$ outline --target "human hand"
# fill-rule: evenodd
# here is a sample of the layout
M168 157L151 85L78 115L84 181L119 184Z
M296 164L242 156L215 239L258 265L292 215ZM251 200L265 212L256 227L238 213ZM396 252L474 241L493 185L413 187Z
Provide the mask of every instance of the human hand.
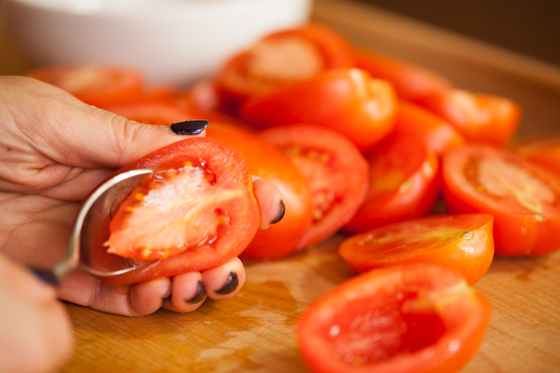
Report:
M0 250L17 261L38 267L50 266L60 258L68 240L74 218L81 202L94 187L117 169L152 151L185 138L176 134L168 127L141 124L85 104L60 89L32 79L20 77L0 77ZM122 315L137 316L149 314L162 307L172 311L188 312L198 308L206 298L221 299L232 298L244 283L245 273L241 260L236 258L220 266L203 272L194 272L175 276L172 281L166 278L120 287L112 287L85 273L75 272L63 279L58 295L62 299L98 310ZM281 193L271 184L257 178L254 182L255 194L261 210L261 228L265 228L281 214ZM204 128L199 128L196 136L204 136Z
M0 372L50 372L58 368L70 358L73 342L70 322L64 306L57 299L53 288L41 282L23 267L0 254Z

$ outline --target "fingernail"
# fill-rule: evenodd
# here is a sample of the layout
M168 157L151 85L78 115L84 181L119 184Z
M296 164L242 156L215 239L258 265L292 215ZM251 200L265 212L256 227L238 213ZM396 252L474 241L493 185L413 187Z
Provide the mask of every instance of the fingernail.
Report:
M187 303L195 304L199 303L205 299L206 298L206 294L205 287L202 281L198 281L198 285L197 292L193 298L186 300Z
M214 292L221 295L225 295L230 294L236 290L239 284L239 279L238 275L234 272L230 272L229 276L224 286L220 289Z
M282 220L283 216L284 218L285 210L285 206L282 200L280 202L280 212L276 218L272 221L271 220L271 224L275 224Z
M209 120L200 119L195 120L188 120L171 124L170 127L173 132L178 135L195 135L200 133L205 130L209 123Z
M39 279L46 284L58 287L59 283L59 281L55 274L50 270L46 270L37 268L30 268L31 272Z

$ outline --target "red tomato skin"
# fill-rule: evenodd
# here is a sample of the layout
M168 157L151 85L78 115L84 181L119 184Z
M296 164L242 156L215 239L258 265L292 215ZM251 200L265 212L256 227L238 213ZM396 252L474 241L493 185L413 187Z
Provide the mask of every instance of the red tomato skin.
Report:
M351 268L359 272L365 272L375 268L412 263L425 263L437 265L451 269L461 274L471 286L478 282L488 270L493 260L494 252L493 227L494 216L487 214L471 214L453 215L446 214L419 218L386 225L348 238L340 246L338 252ZM419 226L434 229L461 230L453 236L447 238L426 236L422 241L416 241L418 235L414 231ZM373 238L381 238L390 239L392 235L396 237L406 233L411 242L407 242L406 238L398 239L389 243L367 243ZM472 236L465 238L466 232L472 232Z
M544 139L536 139L520 145L516 146L512 150L523 157L525 159L548 169L554 172L558 175L560 175L560 137L556 136L555 137Z
M339 188L335 190L336 198L340 200L334 204L331 211L317 223L313 223L302 240L301 246L307 248L322 241L340 229L350 220L364 200L368 186L368 166L366 160L353 143L343 136L336 132L324 127L305 123L298 123L294 124L278 126L257 132L260 137L280 148L287 146L295 146L314 149L328 153L331 158L328 162L329 174L334 178L330 183L330 187ZM299 169L311 186L315 181L323 184L324 180L317 180L314 175L314 170L308 174L305 170ZM315 191L312 185L311 190L312 198Z
M321 125L339 132L347 137L362 151L368 151L383 138L393 130L396 105L396 97L392 86L385 81L371 79L367 72L357 69L337 69L323 72L308 79L283 86L268 94L250 99L242 106L240 115L243 121L257 129L267 128L283 124L299 123L303 122ZM376 110L371 109L376 106Z
M204 138L188 138L155 151L120 169L115 174L135 169L149 168L154 169L160 164L164 164L178 158L189 159L204 159L215 172L221 182L231 185L239 185L239 190L245 192L246 210L237 213L231 210L230 218L235 220L235 225L221 232L219 241L214 248L205 247L193 248L159 262L149 267L136 270L129 273L111 277L100 277L99 279L113 286L117 286L147 281L157 278L169 277L184 273L213 268L233 258L241 253L254 237L260 225L260 214L258 205L253 193L252 183L247 164L242 156L235 150L216 140Z
M370 179L368 193L364 202L350 221L344 226L343 231L349 233L357 233L388 224L423 216L429 213L440 193L439 158L421 142L416 139L396 135L388 138L367 157L370 171ZM393 189L377 194L374 191L378 178L383 176L373 174L374 164L379 161L392 163L391 171L401 167L406 167L404 181Z
M446 268L425 264L409 264L375 269L350 279L340 284L311 304L298 321L296 332L300 350L310 370L315 373L336 373L340 372L359 373L373 372L382 373L427 373L451 373L460 370L477 352L490 319L491 307L485 298L467 285L461 275ZM439 334L430 341L421 340L424 336L420 333L409 337L420 343L414 351L396 351L390 356L371 363L359 363L345 362L340 355L342 348L352 353L353 347L335 339L339 335L343 335L349 326L349 321L368 318L374 319L376 310L383 314L383 307L392 304L402 305L392 313L387 313L387 319L395 317L395 313L402 315L404 303L410 295L420 301L424 299L429 303L426 310L417 310L440 318ZM431 293L436 297L449 290L453 295L436 304L441 306L438 312L431 308L433 299L429 299ZM353 344L363 349L369 347L360 341L359 331L354 330ZM361 338L371 337L372 332L361 332ZM397 323L401 320L383 320L384 324ZM332 333L334 325L338 326L336 337ZM388 338L395 339L394 335L388 334ZM428 329L424 332L436 333L432 330ZM375 328L373 319L370 327Z
M496 255L511 256L536 255L548 254L560 250L560 208L558 204L560 193L560 179L556 175L545 169L524 160L513 152L483 144L469 144L446 153L442 159L443 181L443 194L448 211L456 213L487 213L494 216L494 235L495 251ZM509 202L505 205L496 203L490 205L484 196L473 192L471 188L465 187L466 182L464 177L457 172L463 167L461 160L464 154L481 154L485 156L492 155L506 159L510 162L518 165L546 183L555 192L555 203L547 208L545 220L541 220L533 213L516 203Z
M66 90L73 95L85 103L99 107L134 102L143 96L144 80L142 73L131 68L112 66L88 65L54 65L35 68L25 75L59 87ZM92 72L98 77L85 85L77 85L80 87L74 89L74 83L79 80L82 75L80 71ZM60 84L65 81L69 81L70 85Z
M221 141L239 151L245 158L248 164L250 173L274 184L282 192L282 198L285 208L285 214L281 221L264 230L260 230L240 256L244 258L260 260L281 258L303 248L301 241L311 226L312 220L312 209L310 191L305 179L289 159L272 145L255 134L231 124L212 122L207 129L207 137Z
M422 139L433 152L439 155L451 149L464 145L466 141L463 135L451 124L422 106L403 100L399 100L395 120L395 127L393 133L406 136L413 136L416 138Z

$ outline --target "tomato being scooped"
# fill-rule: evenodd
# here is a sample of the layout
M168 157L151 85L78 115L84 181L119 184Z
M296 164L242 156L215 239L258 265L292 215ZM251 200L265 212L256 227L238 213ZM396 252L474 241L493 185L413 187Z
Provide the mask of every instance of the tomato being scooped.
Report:
M257 232L260 222L259 209L252 191L252 185L246 162L237 151L215 140L203 138L192 138L169 145L146 156L119 171L143 168L150 168L154 170L153 174L144 177L117 210L110 223L110 236L104 240L103 246L107 247L107 252L128 258L140 260L162 260L153 266L103 280L113 285L119 285L145 281L155 278L173 276L182 273L213 268L240 254Z
M297 335L301 351L308 366L314 373L367 372L389 373L436 372L456 372L474 356L484 335L490 316L490 307L487 301L472 288L467 285L461 275L449 269L425 264L403 265L373 270L344 282L312 304L298 322Z

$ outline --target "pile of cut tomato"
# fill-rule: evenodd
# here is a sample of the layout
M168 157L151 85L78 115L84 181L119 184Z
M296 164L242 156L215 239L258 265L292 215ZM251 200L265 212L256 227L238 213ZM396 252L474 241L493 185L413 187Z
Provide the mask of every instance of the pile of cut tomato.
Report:
M297 336L301 352L313 372L450 372L459 370L476 353L491 314L488 302L471 287L484 276L495 256L544 255L560 249L560 139L514 147L510 145L521 118L521 106L506 97L466 91L438 73L404 61L353 46L336 31L323 24L312 23L265 36L250 47L231 57L216 75L183 88L178 86L147 87L141 73L129 68L98 66L53 66L36 69L28 75L63 88L85 102L139 122L166 125L190 119L209 119L206 139L189 139L155 152L125 169L151 167L155 173L146 177L114 215L110 237L102 244L113 254L143 260L160 260L150 271L112 280L127 283L212 267L236 255L257 260L275 260L315 245L337 232L347 236L339 249L340 258L359 274L316 300L298 321ZM256 175L276 185L283 194L285 217L265 231L258 231L258 208L251 189L250 175Z

